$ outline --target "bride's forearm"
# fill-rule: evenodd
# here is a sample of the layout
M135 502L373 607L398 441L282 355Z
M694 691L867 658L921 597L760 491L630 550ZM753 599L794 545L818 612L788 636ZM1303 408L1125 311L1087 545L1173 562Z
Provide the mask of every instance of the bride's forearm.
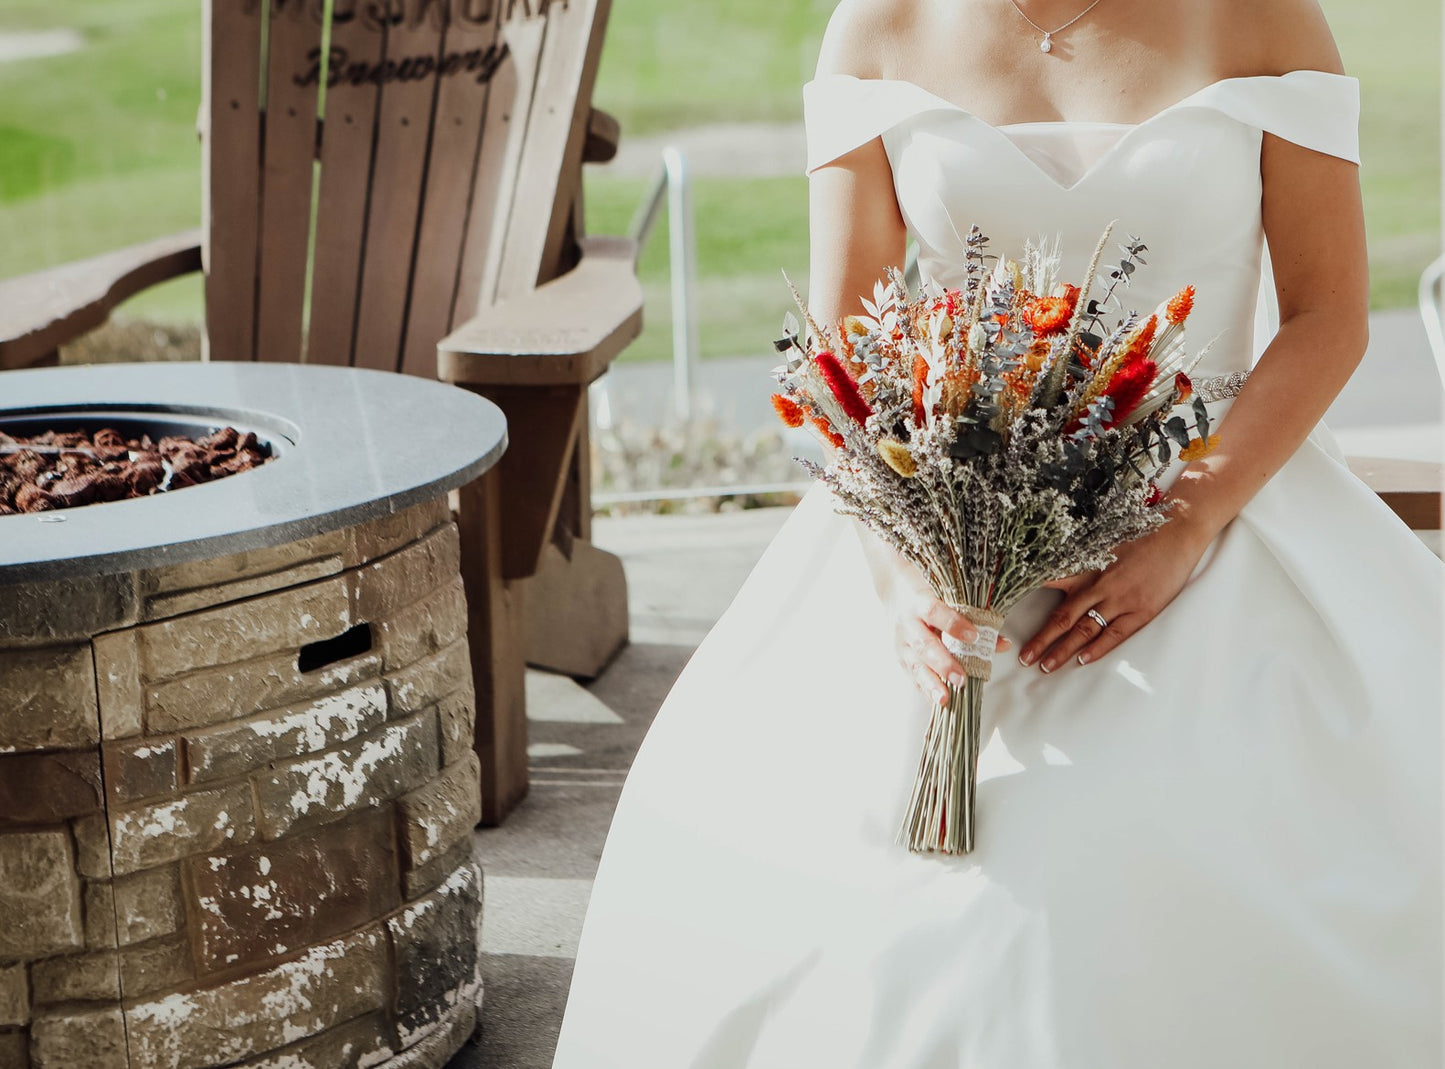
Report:
M1217 429L1221 442L1211 454L1186 466L1167 496L1174 504L1173 520L1194 531L1204 545L1213 539L1243 508L1304 442L1357 366L1364 352L1365 332L1344 334L1338 317L1319 312L1301 313L1283 324Z

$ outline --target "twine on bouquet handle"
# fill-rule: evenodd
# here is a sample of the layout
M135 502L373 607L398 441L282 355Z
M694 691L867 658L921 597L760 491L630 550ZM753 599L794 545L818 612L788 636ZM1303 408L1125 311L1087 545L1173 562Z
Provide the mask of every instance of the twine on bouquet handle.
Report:
M966 605L951 605L953 609L968 618L978 629L977 639L965 644L946 632L941 636L945 647L954 655L969 677L983 681L990 679L992 663L1004 617L994 611Z

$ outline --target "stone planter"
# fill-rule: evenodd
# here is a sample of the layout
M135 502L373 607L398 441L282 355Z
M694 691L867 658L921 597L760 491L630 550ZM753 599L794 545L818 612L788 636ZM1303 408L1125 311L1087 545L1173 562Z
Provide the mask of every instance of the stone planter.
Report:
M36 560L0 563L0 1068L440 1067L474 1029L482 990L477 967L482 878L470 846L479 811L473 694L457 538L445 494L501 450L501 426L490 425L490 451L471 442L472 460L418 477L418 486L381 488L373 514L334 508L335 522L279 517L270 528L244 527L241 550L210 534L204 544L169 543L160 554L109 555L104 571L76 574L68 556L47 573ZM290 411L301 433L285 456L265 468L171 495L166 509L266 508L267 476L283 484L304 462L315 475L304 412ZM149 500L83 508L65 534L113 509L116 524L145 519ZM0 543L11 530L37 517L2 517ZM478 400L436 384L415 382L426 389Z

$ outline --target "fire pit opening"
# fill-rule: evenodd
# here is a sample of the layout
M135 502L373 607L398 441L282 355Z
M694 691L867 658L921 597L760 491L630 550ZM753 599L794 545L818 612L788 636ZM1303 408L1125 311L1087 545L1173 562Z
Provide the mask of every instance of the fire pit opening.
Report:
M177 411L170 407L128 406L124 410L69 407L15 411L0 417L0 514L45 512L144 497L230 477L269 463L299 438L294 427L268 426L250 413Z
M363 623L350 628L336 637L302 645L298 654L297 669L303 674L310 674L332 665L370 652L373 647L372 629L370 623Z

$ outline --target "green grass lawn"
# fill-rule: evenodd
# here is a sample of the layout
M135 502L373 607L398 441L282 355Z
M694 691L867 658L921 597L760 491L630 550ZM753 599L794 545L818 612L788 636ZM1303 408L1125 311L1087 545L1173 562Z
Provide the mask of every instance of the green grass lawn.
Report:
M0 31L72 27L84 34L85 49L69 55L0 65L0 276L13 275L195 225L200 213L199 156L195 125L200 92L200 0L7 0L0 10ZM800 115L799 85L810 76L832 0L714 0L615 0L596 100L621 118L626 134L656 133L695 123L794 120ZM1323 0L1349 67L1364 83L1363 168L1375 307L1410 304L1419 273L1440 248L1440 8L1433 0ZM788 302L778 269L806 277L806 182L798 178L697 181L695 189L704 356L759 352ZM665 226L660 224L642 261L649 328L628 359L656 359L670 354ZM644 183L596 173L588 181L588 221L593 232L623 231L644 191ZM192 278L139 297L126 311L166 319L196 319L200 309L200 283Z

